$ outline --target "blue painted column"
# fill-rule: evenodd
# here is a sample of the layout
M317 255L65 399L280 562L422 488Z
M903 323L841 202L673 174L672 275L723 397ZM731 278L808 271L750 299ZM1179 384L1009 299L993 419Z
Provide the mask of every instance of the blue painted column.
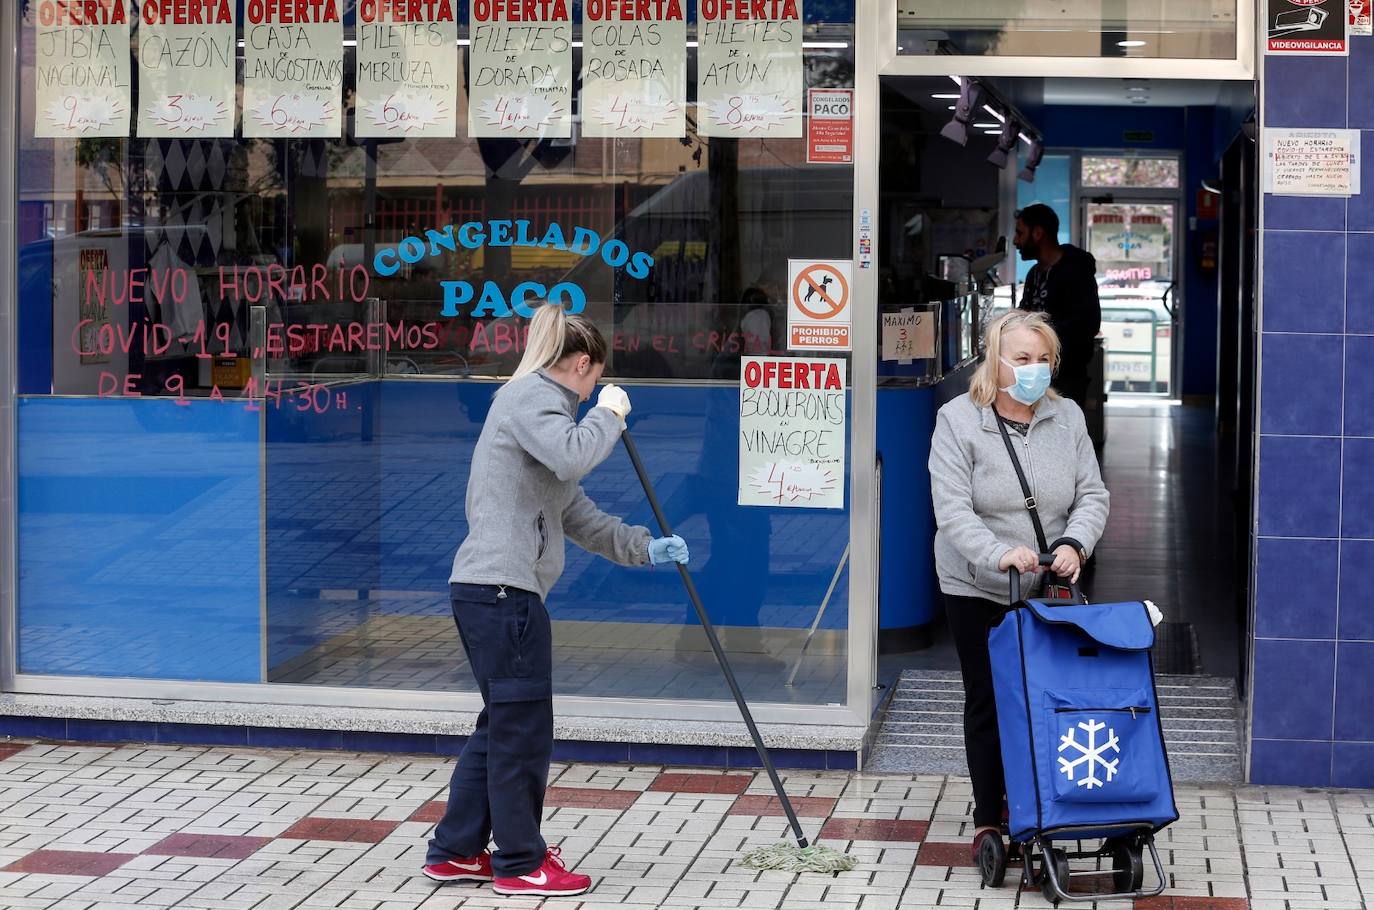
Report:
M1348 199L1265 197L1262 244L1262 309L1257 574L1254 626L1252 781L1259 783L1323 786L1374 787L1374 731L1369 722L1374 689L1374 603L1368 578L1374 559L1374 165L1374 38L1353 38L1350 58L1267 58L1264 62L1264 126L1362 129L1363 194Z

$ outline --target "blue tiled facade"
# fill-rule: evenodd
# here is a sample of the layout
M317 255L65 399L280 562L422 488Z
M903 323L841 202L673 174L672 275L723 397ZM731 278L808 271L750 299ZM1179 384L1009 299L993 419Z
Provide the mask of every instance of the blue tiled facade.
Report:
M1374 561L1374 166L1374 40L1355 39L1350 58L1267 58L1264 62L1264 126L1361 129L1364 194L1349 199L1264 198L1263 298L1257 565L1254 630L1250 779L1257 783L1315 786L1374 787L1374 734L1368 706L1374 697L1374 598L1368 581Z

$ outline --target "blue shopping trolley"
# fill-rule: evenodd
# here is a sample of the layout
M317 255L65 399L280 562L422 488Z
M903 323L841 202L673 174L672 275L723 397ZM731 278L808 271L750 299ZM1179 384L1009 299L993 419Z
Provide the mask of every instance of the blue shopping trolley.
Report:
M1150 650L1154 643L1154 628L1144 603L1086 604L1076 586L1064 600L1020 599L1020 577L1012 570L1011 608L988 634L1008 804L1007 834L1022 863L1022 880L1027 887L1037 884L1052 903L1152 896L1164 891L1164 876L1153 834L1178 818L1161 725ZM980 841L979 866L985 884L1000 884L1007 858L997 838ZM1070 876L1094 876L1111 874L1112 892L1069 893ZM1159 882L1151 891L1144 891L1144 852L1148 847ZM1071 872L1068 859L1095 859L1095 869ZM1053 843L1078 842L1071 852ZM1082 841L1101 841L1096 848L1085 850ZM1102 870L1103 860L1111 860L1111 870Z

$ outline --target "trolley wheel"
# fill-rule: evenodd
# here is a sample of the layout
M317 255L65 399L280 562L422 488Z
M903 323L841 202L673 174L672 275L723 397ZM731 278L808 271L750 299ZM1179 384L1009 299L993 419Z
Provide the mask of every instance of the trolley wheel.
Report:
M1144 865L1141 845L1127 842L1118 842L1112 846L1112 863L1114 888L1119 893L1140 891L1144 878Z
M1055 848L1043 851L1045 869L1042 873L1041 887L1043 896L1056 907L1061 901L1056 891L1048 869L1052 863L1054 878L1065 893L1069 890L1070 871L1067 853L1061 849Z
M976 860L983 886L996 888L1002 886L1007 868L1008 854L1000 836L988 831L979 839Z

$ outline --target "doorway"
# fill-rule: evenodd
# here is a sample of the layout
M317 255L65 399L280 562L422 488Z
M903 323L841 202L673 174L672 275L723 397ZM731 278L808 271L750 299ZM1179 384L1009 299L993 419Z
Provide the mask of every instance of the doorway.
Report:
M1246 560L1236 518L1241 502L1234 442L1219 428L1218 414L1235 415L1246 380L1217 385L1223 312L1240 307L1240 286L1220 279L1216 239L1227 223L1214 200L1225 156L1254 106L1254 83L1201 81L1154 84L1144 104L1126 79L979 78L983 109L960 143L949 128L961 85L928 75L883 78L877 252L880 315L916 307L946 319L974 311L959 327L937 324L936 337L955 339L1018 302L1029 265L1005 250L1019 209L1039 201L1060 214L1060 239L1094 255L1100 305L1105 431L1098 457L1112 500L1111 516L1084 584L1094 603L1154 600L1165 613L1154 649L1172 755L1199 757L1206 780L1241 776L1241 657L1247 637L1237 563ZM893 689L872 768L962 771L961 681L936 579L930 578L926 612L905 610L904 621L925 621L918 633L893 620L910 598L887 578L896 571L911 579L912 537L892 514L911 508L904 502L882 493L879 682ZM935 409L966 390L978 348L941 346L930 368L879 361L878 445L885 477L924 473ZM919 387L928 390L929 418L894 428L890 416L921 414L893 404ZM1007 150L1008 120L1021 127L1011 150Z

